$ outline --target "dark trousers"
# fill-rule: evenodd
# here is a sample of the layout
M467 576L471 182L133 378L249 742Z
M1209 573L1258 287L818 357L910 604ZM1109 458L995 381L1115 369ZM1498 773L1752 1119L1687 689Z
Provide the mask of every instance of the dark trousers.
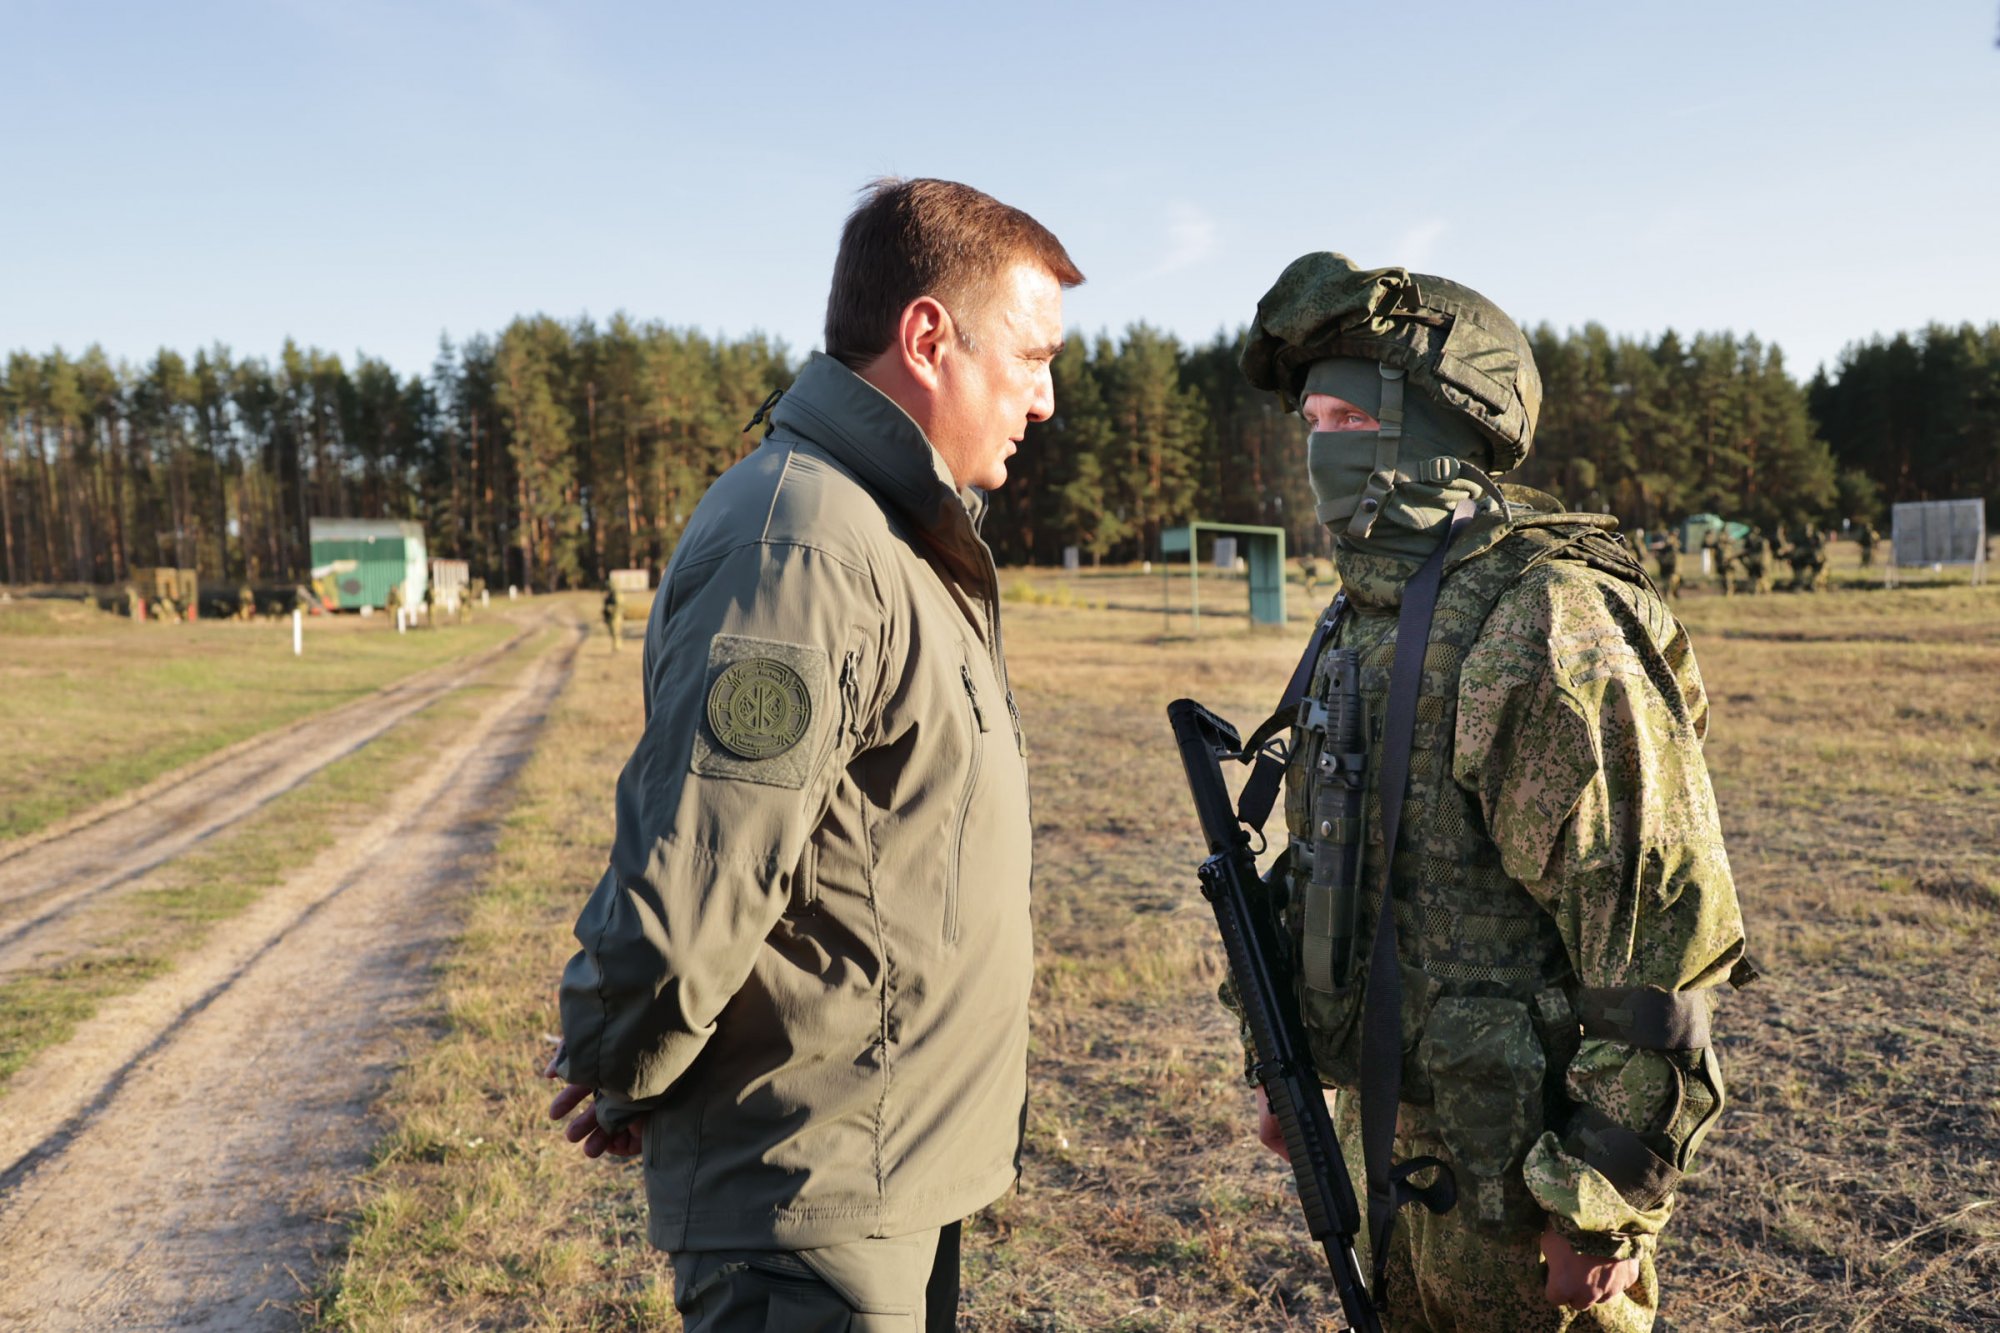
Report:
M955 1329L960 1287L961 1223L903 1237L870 1239L807 1250L727 1250L691 1252L673 1255L677 1305L688 1333L948 1333Z

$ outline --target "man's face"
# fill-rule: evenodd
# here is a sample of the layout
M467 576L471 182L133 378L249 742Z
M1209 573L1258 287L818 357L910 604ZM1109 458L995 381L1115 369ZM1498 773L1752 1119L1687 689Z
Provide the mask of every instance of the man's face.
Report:
M1376 431L1380 429L1380 422L1367 412L1343 399L1323 393L1308 394L1301 405L1300 411L1312 432L1365 431Z
M974 346L954 343L940 362L939 390L929 427L930 437L959 485L994 490L1007 480L1006 460L1016 451L1029 422L1049 419L1055 408L1050 366L1062 347L1062 286L1039 265L1019 262L1000 274L968 330Z

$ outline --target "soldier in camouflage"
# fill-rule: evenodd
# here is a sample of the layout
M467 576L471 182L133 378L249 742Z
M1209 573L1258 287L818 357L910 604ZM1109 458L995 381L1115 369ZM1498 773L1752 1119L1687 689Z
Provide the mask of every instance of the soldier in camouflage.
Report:
M1391 1208L1362 1243L1392 1330L1648 1330L1658 1305L1653 1252L1696 1148L1723 1108L1723 1080L1709 1036L1709 988L1748 977L1742 924L1701 748L1709 710L1689 640L1605 515L1565 512L1549 495L1493 481L1526 456L1542 395L1529 344L1513 321L1469 288L1395 267L1363 272L1337 254L1298 259L1262 300L1243 357L1244 373L1310 422L1309 469L1344 588L1308 696L1327 704L1335 649L1357 651L1368 744L1365 815L1352 832L1323 797L1315 708L1293 729L1286 785L1289 849L1274 877L1298 1002L1350 1164L1368 1162L1369 1194L1382 1202L1394 1189L1369 1157L1363 1101L1389 1077L1396 1112L1371 1135L1400 1161L1435 1156L1454 1179L1458 1203L1443 1213ZM1447 541L1412 725L1402 819L1392 855L1384 845L1380 747L1404 589L1427 558ZM1362 877L1351 952L1327 946L1330 869L1358 845ZM1383 964L1403 982L1383 1025L1366 977L1385 876L1394 907ZM1366 1034L1401 1031L1402 1062L1361 1063ZM1259 1136L1283 1143L1267 1109Z
M1745 574L1749 581L1751 594L1764 594L1770 592L1769 567L1774 557L1772 544L1760 526L1754 526L1745 541L1743 549L1742 562Z
M601 614L609 635L612 652L618 651L624 630L624 610L618 590L614 587L607 587L601 609Z
M1819 591L1828 563L1828 549L1829 535L1828 530L1815 524L1808 524L1805 530L1805 539L1807 550L1805 591Z
M1709 556L1710 572L1715 579L1722 595L1726 597L1734 594L1734 561L1738 558L1734 542L1729 538L1726 529L1711 528L1704 539L1703 545Z
M1667 598L1677 598L1681 589L1681 577L1678 569L1680 552L1677 538L1670 528L1662 532L1660 540L1655 549L1659 572L1658 585Z
M1862 568L1872 567L1875 547L1880 535L1870 521L1864 519L1858 525L1855 531L1855 539L1859 550L1860 558L1859 563Z

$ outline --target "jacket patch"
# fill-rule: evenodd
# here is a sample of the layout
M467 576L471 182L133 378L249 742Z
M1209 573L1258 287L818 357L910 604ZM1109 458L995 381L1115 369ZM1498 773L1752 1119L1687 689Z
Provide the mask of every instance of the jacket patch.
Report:
M802 788L811 774L828 675L828 655L818 647L718 633L711 641L703 715L691 756L691 767L696 774L738 778L781 787Z
M732 663L716 678L707 696L706 713L712 732L724 748L745 759L758 760L774 758L795 746L806 733L812 714L812 701L802 678L788 664L775 658L754 656Z

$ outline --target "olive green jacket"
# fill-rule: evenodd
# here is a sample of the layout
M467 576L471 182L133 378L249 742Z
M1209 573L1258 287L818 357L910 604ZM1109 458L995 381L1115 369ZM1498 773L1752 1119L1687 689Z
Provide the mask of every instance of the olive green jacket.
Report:
M609 868L581 914L560 994L568 1079L600 1090L600 1119L617 1125L644 1111L644 1165L654 1245L674 1251L743 1247L807 1248L920 1230L957 1220L998 1198L1016 1179L1026 1088L1027 1004L1031 981L1029 801L1021 741L1004 665L993 559L977 531L982 501L958 490L924 434L897 405L830 357L814 356L775 408L765 442L712 486L695 511L654 602L645 645L646 729L617 786L617 830Z

